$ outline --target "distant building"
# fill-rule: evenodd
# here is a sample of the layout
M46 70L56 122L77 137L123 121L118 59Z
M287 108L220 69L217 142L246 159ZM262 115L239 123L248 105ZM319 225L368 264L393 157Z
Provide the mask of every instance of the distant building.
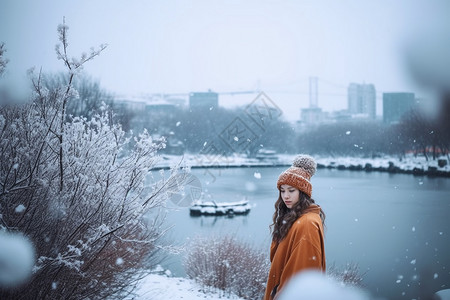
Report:
M340 110L338 111L333 111L330 116L330 122L338 123L339 122L347 122L352 120L352 116L349 112L348 110Z
M155 101L147 103L145 107L145 110L148 116L149 114L153 115L156 115L163 114L166 116L174 114L174 113L176 109L176 105L167 102L162 100L158 101Z
M311 125L317 125L323 122L326 118L325 114L322 109L318 107L318 77L309 77L309 107L301 109L299 126L304 127L308 127Z
M415 97L414 93L400 92L396 93L383 93L383 122L387 124L394 124L399 122L404 114L410 111L414 107L415 103Z
M189 98L189 106L191 110L201 110L208 109L208 110L217 108L218 106L218 93L212 92L213 91L210 91L206 92L196 92L190 93Z
M309 107L311 108L307 108L301 109L301 121L306 125L310 125L317 124L322 122L324 118L324 113L323 113L321 108L315 107Z
M370 119L376 119L376 92L374 84L364 84L350 83L348 87L348 95L347 93L348 101L348 110L351 115L366 115Z
M141 100L142 101L135 101L124 98L114 99L114 109L118 112L125 110L137 111L145 109L145 102Z

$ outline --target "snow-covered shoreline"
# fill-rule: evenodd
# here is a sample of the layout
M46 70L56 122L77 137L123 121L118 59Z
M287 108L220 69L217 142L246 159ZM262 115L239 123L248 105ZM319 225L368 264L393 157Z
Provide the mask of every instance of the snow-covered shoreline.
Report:
M200 299L221 300L225 299L240 300L243 298L212 288L209 288L209 292L204 290L206 289L192 279L180 277L172 277L168 271L163 272L156 272L147 276L140 281L139 286L135 293L134 297L131 299L141 300L162 299L187 299L191 300Z
M344 170L367 171L374 171L394 173L401 173L419 175L450 177L450 165L446 157L435 160L430 159L427 161L425 157L421 156L415 157L412 155L408 155L401 159L391 156L386 156L374 158L348 157L316 157L318 168L324 168ZM167 169L175 165L185 165L191 168L222 168L245 167L262 167L285 166L291 165L295 155L280 154L272 159L262 160L247 157L242 155L223 156L201 155L186 154L182 156L168 155L163 155L161 159L154 169Z

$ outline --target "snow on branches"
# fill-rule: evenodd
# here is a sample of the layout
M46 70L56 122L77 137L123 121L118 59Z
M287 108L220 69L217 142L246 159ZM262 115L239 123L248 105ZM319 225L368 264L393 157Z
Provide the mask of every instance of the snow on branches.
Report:
M110 297L119 298L131 292L137 279L150 271L155 262L156 252L162 247L156 243L163 233L162 224L165 218L160 216L149 222L148 215L158 210L164 203L168 189L181 188L173 184L177 169L172 169L166 178L155 179L150 174L158 159L157 151L164 147L164 140L153 140L146 130L136 137L124 132L120 124L114 123L111 110L104 104L101 112L91 117L69 117L64 113L67 100L74 101L72 82L74 71L99 54L105 47L82 56L78 60L68 58L67 25L63 24L57 28L62 46L57 48L58 58L63 60L66 67L68 80L58 88L51 92L42 86L40 74L32 79L34 91L32 102L0 106L0 231L21 233L33 242L37 260L28 283L15 290L0 290L0 298L27 298L27 294L39 298L44 296L56 299L105 298Z

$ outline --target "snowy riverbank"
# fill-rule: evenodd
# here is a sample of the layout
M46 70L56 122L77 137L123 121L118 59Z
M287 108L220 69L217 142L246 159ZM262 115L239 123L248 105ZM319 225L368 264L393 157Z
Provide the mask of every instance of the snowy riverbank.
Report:
M222 300L227 299L238 300L243 299L233 295L226 294L222 291L219 291L212 288L208 291L205 291L201 285L191 279L179 277L171 277L170 271L162 271L160 272L156 272L147 276L140 282L138 290L136 292L136 296L132 298L137 300L172 299L182 299L195 300L199 299Z
M446 157L442 157L436 160L429 159L428 162L423 156L415 157L411 154L401 159L397 157L387 156L372 158L348 157L315 157L319 168L333 168L343 170L370 171L374 171L396 173L402 173L418 175L441 176L450 177L450 165ZM163 155L161 161L157 164L156 168L167 168L179 164L188 166L192 168L200 168L215 167L220 168L243 167L259 167L282 166L290 166L295 155L289 155L281 154L269 159L261 160L253 158L249 158L243 155L224 156L212 155L199 155L187 154L182 156L175 156Z

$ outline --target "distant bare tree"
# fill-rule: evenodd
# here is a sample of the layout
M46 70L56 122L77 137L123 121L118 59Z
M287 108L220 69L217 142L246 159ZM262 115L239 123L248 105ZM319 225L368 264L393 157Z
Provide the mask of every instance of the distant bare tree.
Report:
M4 43L0 43L0 77L3 74L6 68L6 66L9 60L5 58L5 54L6 50Z
M385 151L387 151L389 141L386 136L386 128L378 122L370 121L361 121L359 122L344 122L333 124L326 124L313 128L306 132L300 134L297 140L298 149L302 151L333 156L343 155L354 156L373 156Z
M101 88L99 82L93 79L88 75L84 73L80 73L77 77L73 78L72 86L76 92L67 103L67 115L78 116L83 116L89 118L99 113L103 102L109 106L113 107L114 98L111 94ZM68 80L67 74L63 73L57 74L45 74L42 81L44 85L49 91L53 91L61 86L64 86L68 84L67 80Z
M32 103L0 105L0 231L20 232L33 242L37 259L31 278L27 283L13 289L0 286L0 299L121 299L132 293L137 280L148 273L155 264L156 254L161 245L158 240L164 232L161 226L163 218L157 211L173 189L177 189L179 180L173 180L176 170L171 171L168 178L155 178L149 186L146 182L150 171L158 159L156 152L164 146L164 141L154 141L146 131L135 137L127 136L119 124L112 123L110 111L105 107L100 107L100 113L89 118L83 117L66 118L68 103L74 94L73 79L84 63L96 57L106 46L82 55L80 59L68 59L67 27L64 23L57 28L61 44L57 49L58 58L62 60L67 69L67 81L50 91L43 86L41 74L32 75L34 94Z
M418 153L422 153L424 157L428 160L427 148L435 143L434 132L432 124L429 120L427 120L421 111L415 109L406 114L400 123L399 128L399 134L403 140L404 147L403 151L414 151L416 156Z
M440 113L436 122L436 126L438 129L438 140L439 146L443 152L443 156L445 153L449 162L450 160L450 117L449 119L450 113L450 92L446 92L442 97Z

